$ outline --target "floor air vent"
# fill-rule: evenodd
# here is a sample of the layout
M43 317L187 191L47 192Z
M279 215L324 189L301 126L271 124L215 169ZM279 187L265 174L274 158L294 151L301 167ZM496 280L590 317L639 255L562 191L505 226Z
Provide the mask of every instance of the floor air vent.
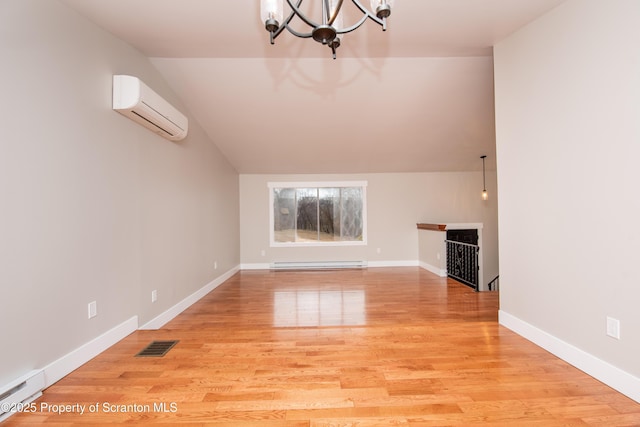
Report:
M173 341L152 341L148 346L138 353L135 357L162 357L173 347L180 341L175 340Z

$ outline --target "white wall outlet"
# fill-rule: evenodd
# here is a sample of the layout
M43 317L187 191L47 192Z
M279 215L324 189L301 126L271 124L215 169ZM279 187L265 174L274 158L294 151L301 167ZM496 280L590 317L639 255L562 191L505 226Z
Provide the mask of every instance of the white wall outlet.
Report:
M376 250L377 254L380 254L381 252L381 248L377 248Z
M88 303L88 318L90 319L96 316L97 314L97 302L95 301Z
M617 319L610 317L607 316L606 321L606 331L607 335L616 339L620 339L620 321Z
M217 269L218 268L217 261L214 261L214 269Z
M266 256L266 252L263 248L263 250L261 250L261 255L262 257Z
M151 302L154 303L157 301L157 290L152 290L151 295Z
M437 254L437 260L440 260L441 258L441 256L439 252Z

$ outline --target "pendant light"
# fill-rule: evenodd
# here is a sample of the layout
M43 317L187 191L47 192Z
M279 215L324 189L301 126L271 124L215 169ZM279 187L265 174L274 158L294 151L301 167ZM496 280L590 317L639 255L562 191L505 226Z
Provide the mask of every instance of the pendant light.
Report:
M482 200L486 201L487 199L488 201L488 194L486 188L485 166L485 161L486 155L482 155L481 157L483 166L483 183Z

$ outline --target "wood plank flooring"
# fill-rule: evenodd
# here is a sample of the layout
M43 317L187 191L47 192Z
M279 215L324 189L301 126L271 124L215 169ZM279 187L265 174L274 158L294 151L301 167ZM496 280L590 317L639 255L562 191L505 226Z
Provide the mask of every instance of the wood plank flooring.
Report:
M4 424L10 426L44 424L51 426L134 424L188 424L192 426L282 426L286 427L373 426L640 426L640 405L497 324L498 293L474 293L469 287L418 268L380 268L359 270L304 272L239 272L160 330L135 332L46 390L36 403L36 412L12 415ZM133 356L154 340L180 340L163 358L138 358Z

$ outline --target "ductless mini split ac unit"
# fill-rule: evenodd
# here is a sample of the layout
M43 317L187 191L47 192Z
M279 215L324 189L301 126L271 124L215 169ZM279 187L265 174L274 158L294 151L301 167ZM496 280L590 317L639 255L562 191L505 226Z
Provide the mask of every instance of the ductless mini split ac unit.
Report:
M151 89L138 78L126 75L113 75L113 109L163 137L173 141L181 140L188 134L188 118Z

